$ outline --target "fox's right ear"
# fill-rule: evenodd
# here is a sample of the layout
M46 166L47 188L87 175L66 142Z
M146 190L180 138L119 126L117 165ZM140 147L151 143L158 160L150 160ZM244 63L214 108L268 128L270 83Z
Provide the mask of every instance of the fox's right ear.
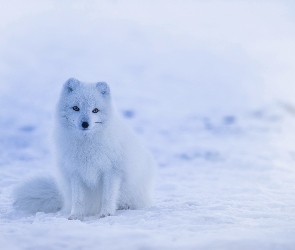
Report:
M97 84L96 82L96 87L98 88L102 95L109 95L110 93L110 89L107 83L105 82L98 82Z
M77 86L79 86L80 83L79 80L78 80L74 78L71 78L67 80L64 84L64 90L68 93L70 93L74 91Z

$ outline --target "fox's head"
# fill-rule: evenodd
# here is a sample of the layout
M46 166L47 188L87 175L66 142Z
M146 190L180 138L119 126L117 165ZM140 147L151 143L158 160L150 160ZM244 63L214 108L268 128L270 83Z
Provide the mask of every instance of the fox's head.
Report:
M74 78L70 78L63 86L62 92L57 108L57 113L59 124L60 125L68 127L70 129L77 129L83 132L90 131L94 129L99 129L109 122L112 112L112 107L111 102L110 89L108 85L104 82L92 83L84 83Z

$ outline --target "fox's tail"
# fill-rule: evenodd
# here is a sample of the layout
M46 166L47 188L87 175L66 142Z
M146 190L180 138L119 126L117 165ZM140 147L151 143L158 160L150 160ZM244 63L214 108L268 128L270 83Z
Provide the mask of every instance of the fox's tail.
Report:
M16 209L22 210L30 213L43 212L47 213L59 211L63 205L63 199L61 194L55 181L53 177L35 177L23 183L14 190L13 196L14 200L14 204L13 204Z

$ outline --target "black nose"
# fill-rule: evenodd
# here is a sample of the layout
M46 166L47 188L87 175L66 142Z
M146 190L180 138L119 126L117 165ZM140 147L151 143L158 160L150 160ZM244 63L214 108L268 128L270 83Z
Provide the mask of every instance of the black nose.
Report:
M86 128L90 125L86 122L83 122L82 125L83 128Z

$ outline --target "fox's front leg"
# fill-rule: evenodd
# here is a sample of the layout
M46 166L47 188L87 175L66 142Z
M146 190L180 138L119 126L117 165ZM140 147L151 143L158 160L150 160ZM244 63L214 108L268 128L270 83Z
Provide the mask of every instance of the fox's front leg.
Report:
M86 189L85 185L80 178L79 178L75 176L71 180L71 190L72 198L71 209L71 213L68 219L71 220L81 220L81 222L84 218L85 212L85 203Z
M102 202L100 216L102 218L107 216L112 215L115 213L117 204L118 196L119 194L120 180L119 176L118 176L113 173L108 173L104 174L102 179L103 183L102 188L103 188L102 193Z

